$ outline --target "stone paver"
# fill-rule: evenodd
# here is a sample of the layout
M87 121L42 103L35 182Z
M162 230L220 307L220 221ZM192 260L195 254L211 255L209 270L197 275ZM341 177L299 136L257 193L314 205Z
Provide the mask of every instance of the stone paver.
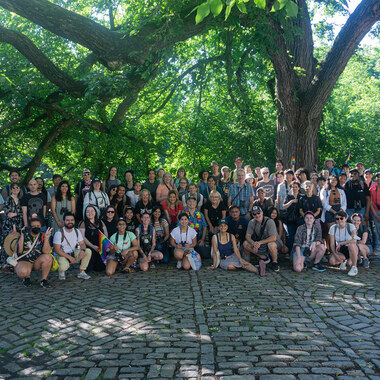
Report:
M376 259L368 272L359 267L359 275L353 278L332 268L323 273L309 271L299 274L294 273L286 263L282 263L280 274L270 272L263 278L241 271L228 273L219 269L214 271L204 268L198 272L177 271L172 263L146 273L117 274L111 279L102 274L93 274L91 280L81 281L75 277L76 269L70 269L66 281L59 283L56 272L50 274L52 289L42 289L38 286L36 273L32 276L33 286L26 290L14 275L0 274L0 379L30 378L73 379L297 379L380 379L380 260Z

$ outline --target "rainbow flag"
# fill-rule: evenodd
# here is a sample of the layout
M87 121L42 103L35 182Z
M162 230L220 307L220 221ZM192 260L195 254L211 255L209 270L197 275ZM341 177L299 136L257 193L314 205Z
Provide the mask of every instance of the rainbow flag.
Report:
M349 165L351 157L351 154L349 154L349 155L345 163L345 164Z
M291 164L295 166L296 163L294 155L291 160Z
M99 246L98 251L100 255L103 262L105 261L106 257L107 251L112 245L112 244L108 238L101 232L99 230Z

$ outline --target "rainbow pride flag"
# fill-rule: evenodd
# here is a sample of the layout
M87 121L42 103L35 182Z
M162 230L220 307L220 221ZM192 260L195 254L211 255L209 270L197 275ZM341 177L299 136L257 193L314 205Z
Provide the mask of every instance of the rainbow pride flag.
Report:
M103 262L105 261L106 257L107 251L112 245L112 244L108 238L101 232L99 230L99 246L98 251L100 255Z
M351 157L351 154L349 154L349 155L345 163L345 164L349 165Z
M295 157L293 156L291 160L291 164L294 165L296 164Z

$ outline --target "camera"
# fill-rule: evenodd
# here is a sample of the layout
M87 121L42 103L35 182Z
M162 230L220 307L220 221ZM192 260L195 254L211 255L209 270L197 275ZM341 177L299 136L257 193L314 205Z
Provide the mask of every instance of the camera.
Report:
M181 240L180 245L184 247L186 243L186 241L182 241Z
M359 200L354 200L354 209L357 210L355 209L360 209L362 208L361 201Z

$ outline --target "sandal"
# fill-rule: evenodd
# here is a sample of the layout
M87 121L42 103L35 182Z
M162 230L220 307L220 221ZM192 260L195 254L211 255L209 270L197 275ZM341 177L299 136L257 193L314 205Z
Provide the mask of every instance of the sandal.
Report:
M125 267L122 271L128 273L132 273L135 271L133 269L129 267Z

